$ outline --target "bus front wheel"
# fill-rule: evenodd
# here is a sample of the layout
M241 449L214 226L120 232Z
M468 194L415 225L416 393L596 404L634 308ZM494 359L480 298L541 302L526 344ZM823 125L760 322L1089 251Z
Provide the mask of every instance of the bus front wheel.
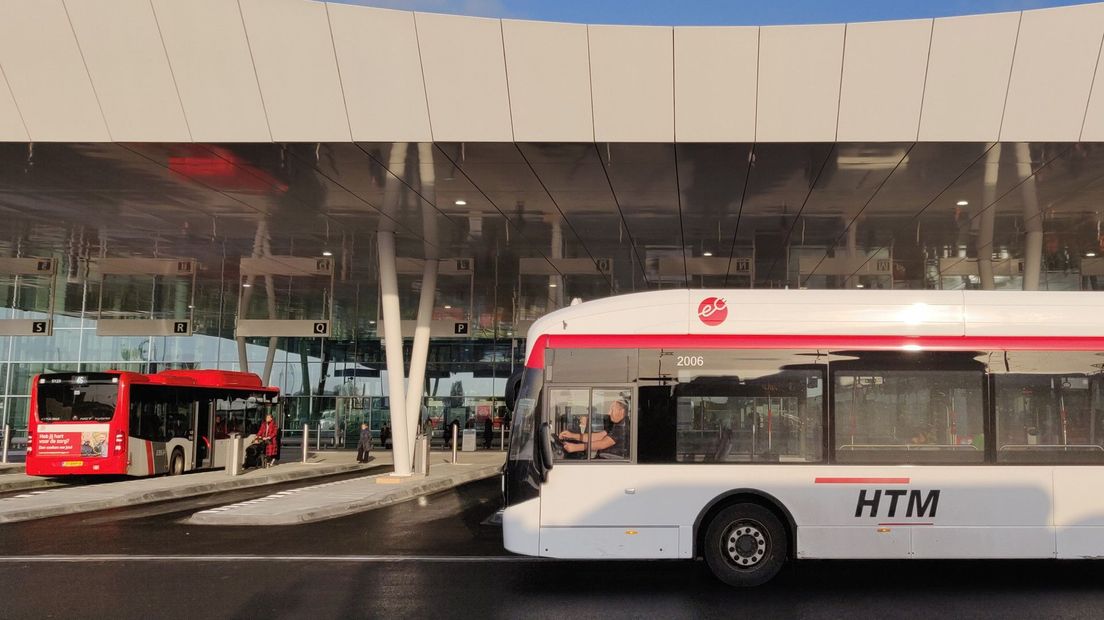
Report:
M184 472L184 460L183 453L179 450L174 450L170 462L169 471L169 475L182 475Z
M738 503L721 510L711 521L706 532L704 556L709 567L717 578L731 586L746 587L761 585L775 576L785 563L788 551L788 539L785 527L774 513L765 507L751 503Z

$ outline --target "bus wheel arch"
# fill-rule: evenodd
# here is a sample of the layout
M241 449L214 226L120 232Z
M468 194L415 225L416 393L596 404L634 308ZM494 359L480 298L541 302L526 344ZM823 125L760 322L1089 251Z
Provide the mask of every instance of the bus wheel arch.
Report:
M183 474L185 469L185 462L183 450L178 447L172 450L169 462L169 468L167 473L171 476Z
M694 537L694 558L702 558L704 554L706 531L714 518L727 508L734 505L747 503L759 505L771 511L777 517L784 527L788 542L787 548L788 560L796 559L796 524L790 511L774 496L761 490L744 488L730 490L718 496L711 501L701 510L694 523L693 533Z

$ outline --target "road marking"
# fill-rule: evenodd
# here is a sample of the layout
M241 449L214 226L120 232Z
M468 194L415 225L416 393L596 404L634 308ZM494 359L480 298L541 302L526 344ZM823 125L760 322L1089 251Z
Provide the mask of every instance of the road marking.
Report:
M95 563L118 562L245 562L256 561L301 562L392 563L419 562L454 563L503 562L543 562L549 559L524 556L440 556L418 555L338 555L332 556L316 555L123 555L103 554L105 555L40 555L6 556L0 557L0 564L23 563Z

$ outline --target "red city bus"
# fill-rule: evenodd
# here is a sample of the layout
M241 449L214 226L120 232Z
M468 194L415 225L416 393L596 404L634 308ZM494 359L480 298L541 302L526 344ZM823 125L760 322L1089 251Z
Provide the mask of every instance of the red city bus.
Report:
M229 433L238 433L250 440L268 412L277 419L278 388L265 387L256 374L213 370L171 370L149 375L122 371L44 374L33 378L26 466L27 475L48 476L115 474L146 476L167 473L173 475L196 469L225 467L229 449Z

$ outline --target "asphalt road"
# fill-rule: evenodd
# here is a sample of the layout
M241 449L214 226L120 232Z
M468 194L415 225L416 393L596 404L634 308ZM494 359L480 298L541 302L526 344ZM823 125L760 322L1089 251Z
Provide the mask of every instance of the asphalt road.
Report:
M181 502L0 526L0 617L13 618L337 617L640 618L722 617L809 618L869 617L946 618L1100 618L1104 609L1104 563L1052 562L805 562L788 567L772 584L752 590L733 590L715 581L700 562L569 562L521 558L502 551L499 528L482 523L498 506L498 482L492 479L404 504L322 523L276 528L206 528L179 523L197 507Z

